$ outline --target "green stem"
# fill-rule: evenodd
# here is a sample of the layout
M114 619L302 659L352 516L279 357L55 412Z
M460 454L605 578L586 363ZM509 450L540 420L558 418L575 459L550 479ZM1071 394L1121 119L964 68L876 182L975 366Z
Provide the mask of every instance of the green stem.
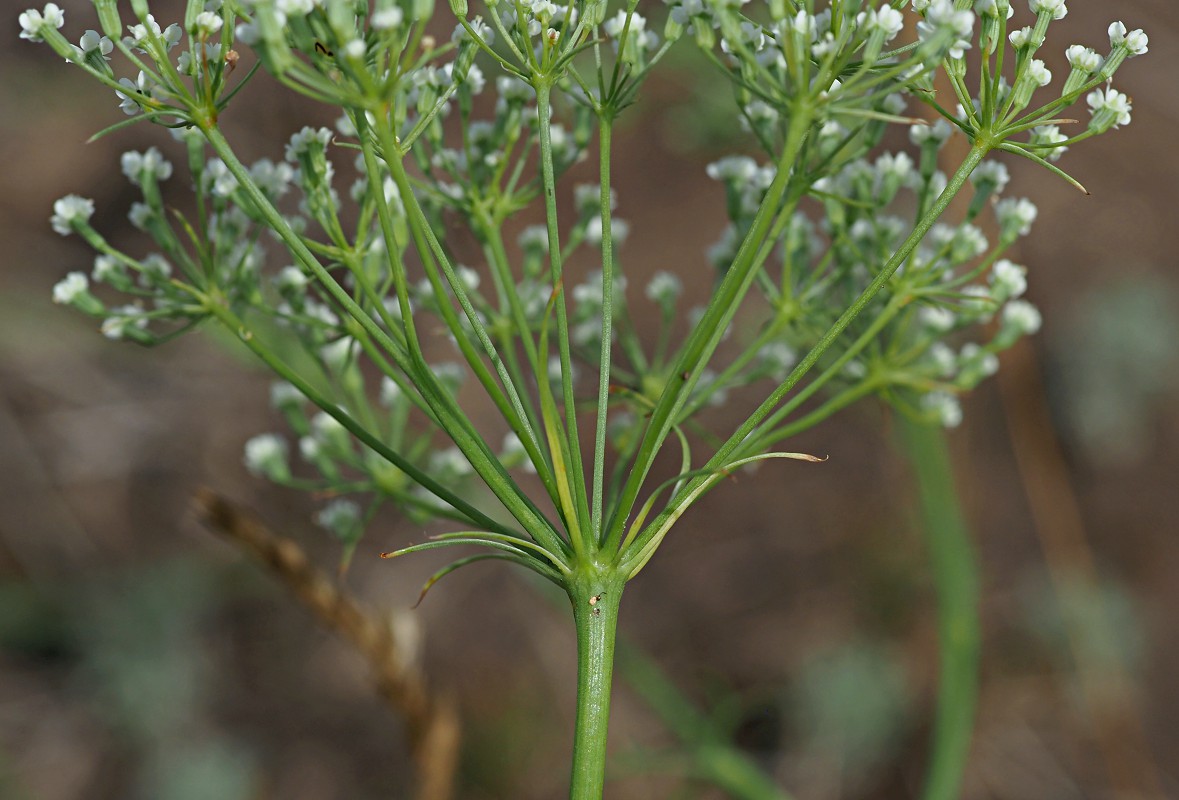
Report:
M929 764L922 796L925 800L954 800L958 797L971 742L978 688L978 663L981 640L978 606L979 581L975 552L959 502L944 434L939 429L898 417L900 436L915 474L922 507L926 543L930 553L937 599L940 660L937 705Z
M572 367L559 232L555 194L555 176L551 137L551 85L549 77L537 80L534 86L537 96L538 126L540 143L542 176L550 258L550 274L555 295L554 302L557 327L566 444L568 449L568 473L565 477L576 505L577 520L569 520L569 536L587 540L585 526L589 524L590 516L586 491L572 382ZM545 380L544 364L538 364L538 380Z
M625 579L615 570L606 571L587 564L570 580L567 589L572 604L577 632L578 672L578 691L570 793L571 800L601 800L604 787L607 734L618 610Z
M602 277L602 337L599 362L599 380L592 480L591 521L590 531L594 542L600 541L602 526L604 473L612 343L614 286L613 263L612 220L610 200L611 144L612 125L609 116L601 117L599 129L600 147L600 193Z

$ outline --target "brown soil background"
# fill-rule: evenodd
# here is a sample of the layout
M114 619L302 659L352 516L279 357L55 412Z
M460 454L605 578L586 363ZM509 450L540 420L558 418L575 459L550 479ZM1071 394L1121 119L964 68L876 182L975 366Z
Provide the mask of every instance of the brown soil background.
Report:
M363 664L239 555L195 523L189 499L204 484L247 504L331 565L335 548L309 522L315 503L249 478L241 464L241 444L254 433L282 427L266 407L267 376L205 336L189 337L153 351L106 342L87 321L50 303L50 289L68 270L89 268L91 255L76 238L59 238L47 226L53 199L73 191L96 198L99 230L121 228L133 192L117 170L119 153L163 140L161 132L139 127L87 145L90 133L121 118L113 98L66 68L47 49L17 40L19 3L5 2L0 34L0 411L0 796L49 800L165 797L152 775L192 775L185 796L315 800L407 797L411 778L400 724L374 696ZM979 719L964 798L1179 797L1179 491L1179 391L1175 356L1179 82L1179 6L1165 0L1074 1L1051 41L1101 44L1111 18L1149 30L1151 54L1124 67L1116 84L1134 98L1134 124L1076 149L1061 163L1094 193L1087 198L1030 165L1012 163L1014 189L1039 203L1040 220L1015 257L1031 268L1031 297L1045 313L1045 330L966 401L966 422L951 438L957 473L980 553L985 637ZM739 741L798 798L904 798L918 795L936 675L935 624L928 570L914 522L908 471L893 449L887 413L866 406L805 435L798 448L832 455L822 467L768 468L722 487L690 514L627 595L621 627L697 702L715 702L738 721ZM430 680L458 697L466 736L459 782L462 798L554 798L563 793L573 706L573 641L564 610L506 568L478 567L451 577L410 617L423 633L422 660ZM702 114L693 71L655 80L616 137L620 213L636 225L622 256L634 297L655 268L702 276L688 294L705 292L712 275L699 255L719 233L723 198L702 169L720 150L687 134ZM795 712L807 670L843 645L875 644L904 670L902 702L877 763L839 771ZM369 533L348 585L376 607L404 610L438 559L381 563L372 555L421 535L390 513ZM223 119L227 135L247 157L278 156L285 137L308 121L331 122L321 109L296 106L261 79ZM1100 606L1120 622L1080 643L1080 658L1051 633L1052 581L1089 562L1119 600ZM617 688L611 743L622 764L646 763L672 739L625 682ZM1068 415L1078 387L1099 387L1130 410L1112 445L1095 450ZM1163 354L1149 373L1159 385L1140 399L1119 366L1133 354L1093 346L1098 308L1114 335L1136 329ZM672 797L670 781L631 777L610 784L611 798ZM71 38L91 24L83 3L64 2ZM240 777L246 793L226 795L200 768ZM1128 291L1162 312L1109 311ZM1011 431L1036 467L1021 476ZM1056 493L1036 506L1028 488Z

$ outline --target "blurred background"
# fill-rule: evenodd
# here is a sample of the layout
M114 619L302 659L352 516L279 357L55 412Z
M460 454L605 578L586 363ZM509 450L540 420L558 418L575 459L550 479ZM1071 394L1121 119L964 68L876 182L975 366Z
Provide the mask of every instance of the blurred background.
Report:
M50 303L51 287L70 270L88 270L93 256L77 237L59 238L48 226L53 200L73 191L96 199L95 227L118 239L134 191L118 170L122 151L172 145L163 131L138 126L86 145L90 134L122 118L115 98L18 36L22 2L4 2L0 33L0 475L0 797L11 800L408 798L414 778L404 723L379 698L366 662L313 618L269 573L197 522L192 497L204 485L252 510L332 573L339 547L311 523L318 502L249 477L241 463L242 444L254 434L283 427L267 406L268 375L223 342L197 334L153 350L106 341L84 317ZM1121 70L1116 84L1134 99L1134 124L1070 151L1061 164L1090 189L1090 198L1028 164L1012 163L1013 189L1039 204L1040 221L1012 258L1030 267L1030 297L1045 313L1042 333L1005 355L1002 371L965 401L965 423L949 435L958 484L979 554L984 637L978 717L963 797L1018 800L1179 797L1179 491L1179 301L1176 128L1179 124L1179 7L1165 0L1072 3L1052 41L1100 45L1113 18L1148 29L1151 53ZM887 412L866 404L803 436L797 448L832 456L821 468L768 468L723 485L684 519L625 599L621 631L637 652L616 675L610 798L726 796L705 782L686 779L694 764L657 708L668 691L798 799L916 797L927 755L937 671L934 596L909 473ZM563 601L514 570L493 565L458 572L410 613L422 581L442 563L427 556L388 564L374 555L421 538L420 527L387 513L361 544L345 587L419 644L412 655L435 691L455 699L463 733L455 784L459 798L556 798L564 793L573 710L574 644ZM723 229L723 193L703 172L730 145L729 90L683 48L649 84L615 136L619 213L635 225L621 257L634 294L657 268L702 276L689 294L702 299L713 276L702 255ZM261 77L222 119L242 158L279 157L282 141L304 124L332 124L324 109L296 103ZM72 40L94 24L87 2L61 1Z

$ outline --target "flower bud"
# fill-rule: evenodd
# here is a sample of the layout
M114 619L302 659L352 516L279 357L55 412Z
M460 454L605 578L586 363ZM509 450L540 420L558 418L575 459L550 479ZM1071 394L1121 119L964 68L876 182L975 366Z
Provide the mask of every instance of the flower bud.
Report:
M97 12L101 28L104 34L113 39L122 36L122 25L117 6L117 0L94 0L94 5ZM202 4L197 0L198 6Z
M449 0L449 5L452 12L456 17L465 18L468 14L469 8L467 0Z
M589 0L585 5L583 13L583 18L586 24L590 26L600 25L605 19L607 3L606 0Z
M434 0L412 0L411 5L411 18L416 21L423 22L429 20L433 13L434 7Z

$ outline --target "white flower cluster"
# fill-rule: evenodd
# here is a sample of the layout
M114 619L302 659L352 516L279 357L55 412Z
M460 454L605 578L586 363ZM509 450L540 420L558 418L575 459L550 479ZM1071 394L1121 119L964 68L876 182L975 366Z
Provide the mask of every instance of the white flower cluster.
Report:
M86 223L94 213L95 208L93 200L72 194L55 201L53 208L54 212L51 221L54 231L63 236L73 233L79 225Z
M125 152L121 158L121 167L124 174L134 186L143 186L146 179L155 182L167 180L171 176L173 169L172 164L164 158L158 148L153 146L143 153L132 151Z
M43 32L48 29L58 30L64 26L64 11L54 3L49 3L44 6L43 10L39 12L34 9L30 9L20 14L18 20L22 30L20 37L33 42L43 41Z
M920 40L925 42L949 41L947 53L950 58L958 59L963 57L966 50L972 46L970 41L976 17L972 11L958 9L953 0L913 0L913 9L924 14L923 19L916 25Z

